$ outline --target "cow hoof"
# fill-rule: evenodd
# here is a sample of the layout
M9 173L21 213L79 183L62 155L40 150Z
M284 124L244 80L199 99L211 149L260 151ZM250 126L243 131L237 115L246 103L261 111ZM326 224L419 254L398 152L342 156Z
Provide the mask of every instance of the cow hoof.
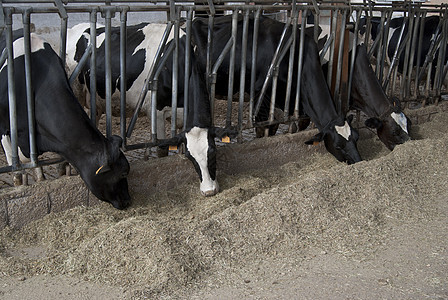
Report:
M213 189L215 190L201 191L201 193L202 195L206 197L208 197L216 195L218 192L218 190L217 189Z

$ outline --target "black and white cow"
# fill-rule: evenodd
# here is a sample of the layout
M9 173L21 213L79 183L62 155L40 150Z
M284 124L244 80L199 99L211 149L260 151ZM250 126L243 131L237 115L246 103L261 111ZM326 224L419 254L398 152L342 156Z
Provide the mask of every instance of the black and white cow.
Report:
M356 144L358 133L350 125L350 121L337 113L320 65L317 44L309 37L305 35L303 67L301 82L301 95L303 110L311 119L320 131L309 143L324 141L327 150L340 161L345 161L349 163L355 163L361 160ZM257 73L255 87L256 94L260 94L271 61L285 24L265 17L260 17L260 26L263 30L259 30L258 45L257 70L251 70L251 62L252 58L251 51L248 51L246 62L246 87L250 86L250 75L252 71ZM192 36L200 61L201 71L205 72L205 60L206 56L208 23L208 19L196 18L192 26ZM212 60L215 62L231 35L231 17L226 16L215 19ZM288 65L287 60L283 60L280 66L277 88L276 105L283 110L286 93ZM216 94L227 95L227 79L229 67L229 59L227 55L218 71L217 77ZM239 82L241 51L242 28L243 22L239 19L238 26L238 35L236 45L235 83ZM256 121L267 120L270 100L269 96L265 95ZM253 33L253 18L249 24L248 49L252 49ZM294 72L292 95L295 95L297 76L297 63ZM294 112L294 101L292 98L289 112ZM297 54L299 42L297 42Z
M167 24L147 23L141 23L136 25L128 26L126 33L127 37L126 62L126 105L128 113L132 113L137 105L138 99L144 85ZM91 36L89 23L81 23L69 29L67 33L67 65L70 72L72 72L82 57L90 42ZM96 31L97 37L96 83L97 97L97 117L105 112L106 83L105 78L105 27L99 24ZM113 114L119 115L120 103L120 27L111 27L111 54L112 100L112 110ZM90 61L89 59L78 78L81 86L75 89L75 93L82 104L89 108L90 104ZM171 114L171 108L161 107L157 110L158 130L157 134L159 139L165 138L164 122ZM150 119L151 113L150 101L144 101L142 109ZM178 129L182 126L182 110L177 110ZM150 94L145 98L150 100ZM174 34L171 32L171 39Z
M94 195L100 199L111 203L115 208L124 209L130 205L127 177L129 170L128 161L120 150L121 138L116 136L106 139L94 126L75 97L70 86L62 63L60 59L47 42L32 32L31 37L31 76L33 87L35 106L36 147L39 155L45 152L54 152L59 154L69 162L76 167L87 186ZM15 34L14 49L14 73L17 110L18 145L25 158L30 156L24 65L24 40L21 33ZM1 67L0 78L0 132L4 149L11 149L9 141L10 127L8 93L7 62ZM5 39L2 37L0 48L5 49ZM6 155L11 156L11 152L7 151Z
M204 73L199 66L197 55L189 44L191 56L191 68L189 80L189 95L188 105L186 105L187 113L186 127L185 131L170 139L163 142L159 147L165 147L169 145L179 145L183 142L186 146L186 156L193 164L200 178L200 191L205 196L212 196L219 192L219 186L216 173L216 151L215 138L221 138L225 136L234 136L235 132L230 129L217 128L212 126L211 108ZM171 104L172 76L172 63L173 55L171 54L168 58L158 80L157 109ZM180 39L179 46L179 54L178 103L179 107L184 107L184 95L185 41L185 35Z
M408 31L409 21L404 22L404 17L395 17L390 20L390 27L388 37L387 57L390 63L392 60L396 49L401 46ZM426 57L430 49L431 41L436 33L440 18L439 16L429 16L425 18L422 40L415 44L421 46L420 63L419 67L423 66ZM381 17L371 17L371 37L374 41L380 32L381 24ZM398 61L398 70L401 74L403 71L405 58L404 51ZM439 51L437 48L433 62L433 70L430 76L434 77ZM366 18L362 18L360 22L361 28L360 33L363 34L365 30L365 24L367 20ZM418 55L417 50L415 48L413 65L417 66ZM422 26L422 22L420 22L417 32L417 36L411 35L411 39L418 39L421 26ZM402 38L399 45L399 37L403 26L405 26ZM448 60L448 52L447 50L443 61L444 65ZM448 44L445 45L448 51ZM441 35L441 29L439 33Z
M373 128L377 130L377 134L381 141L392 151L396 145L401 144L409 140L410 121L405 115L401 109L398 99L393 100L389 99L382 88L369 62L365 45L358 45L357 48L353 73L352 86L350 104L351 108L363 111L369 118L365 121L366 126Z

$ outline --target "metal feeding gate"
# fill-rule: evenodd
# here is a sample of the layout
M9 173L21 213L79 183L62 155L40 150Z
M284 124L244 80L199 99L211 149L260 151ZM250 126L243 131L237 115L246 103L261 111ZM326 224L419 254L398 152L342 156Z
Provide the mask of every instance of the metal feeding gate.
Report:
M66 59L67 30L71 21L71 26L81 22L90 22L90 34L95 37L99 22L104 24L105 36L105 96L106 116L105 135L109 137L113 132L111 60L111 28L118 24L120 35L120 117L118 133L124 140L123 150L127 151L154 147L160 144L157 134L157 85L158 77L168 57L172 54L173 60L170 133L172 137L180 131L176 127L178 92L179 72L185 72L184 87L188 88L189 73L192 53L185 51L185 66L179 66L179 32L185 31L185 43L191 43L191 30L195 17L208 17L208 40L205 72L212 113L212 122L217 126L236 129L239 143L243 140L243 134L257 127L281 123L289 125L289 131L293 131L293 124L301 119L300 104L300 81L292 82L294 71L300 79L302 68L303 43L305 31L298 29L314 26L313 37L317 43L322 40L318 27L326 28L327 37L320 54L322 64L328 58L327 80L337 109L340 113L348 113L351 85L351 78L356 46L350 54L349 44L356 45L360 40L366 44L378 79L389 96L398 96L405 107L416 102L425 105L429 99L436 103L441 97L448 67L446 61L447 29L447 6L395 1L391 4L359 3L340 1L311 1L298 3L294 1L242 1L236 2L206 1L160 1L126 0L119 1L49 0L0 0L0 23L1 39L7 43L1 55L1 66L7 61L8 85L14 86L13 54L13 29L22 27L25 40L25 59L30 149L30 163L20 163L17 144L16 102L14 89L9 89L10 127L12 150L12 165L0 167L0 173L29 169L62 161L61 159L38 159L36 148L30 62L30 44L31 20L42 18L47 21L51 20L59 29L59 54L62 60ZM167 24L151 68L143 85L133 114L126 116L126 61L127 29L130 23L162 21ZM283 31L273 56L260 93L255 93L255 72L246 72L246 62L249 52L252 59L251 69L255 69L257 52L257 33L266 29L258 27L260 16L267 16L283 22ZM88 47L70 77L70 83L74 82L86 63L90 61L90 117L95 123L97 78L96 62L98 54L97 39L90 39ZM212 61L214 24L221 15L228 15L232 26L229 40L216 61ZM143 142L129 143L144 101L151 103L151 127L147 129L150 134ZM276 88L280 64L284 60L288 60L288 77L285 104L280 115L276 115ZM227 100L215 100L216 75L225 56L230 56ZM430 15L437 15L438 25L430 41L429 51L422 57L425 22ZM269 117L261 122L255 122L255 117L259 113L263 97L270 93ZM389 35L399 30L398 44L393 51L393 58L388 62ZM403 26L399 29L391 25L395 16L404 17ZM239 85L234 81L236 64L241 64ZM249 23L253 29L253 48L248 47ZM241 61L235 61L237 48L241 53ZM294 100L294 112L289 112L289 102ZM250 87L245 86L245 76L250 76ZM36 21L36 29L49 25ZM184 128L188 111L184 108L183 118ZM292 84L297 84L296 94L292 94ZM242 22L242 32L238 34L238 22ZM185 92L184 107L188 102L188 92ZM234 100L235 91L240 93L238 99ZM218 101L224 109L217 109ZM169 43L170 35L174 42ZM372 39L374 28L376 36ZM417 60L411 59L416 54Z

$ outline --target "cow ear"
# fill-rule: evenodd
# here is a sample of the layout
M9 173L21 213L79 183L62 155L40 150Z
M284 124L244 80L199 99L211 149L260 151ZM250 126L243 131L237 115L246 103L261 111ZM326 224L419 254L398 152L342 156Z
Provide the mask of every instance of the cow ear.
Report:
M324 137L324 133L320 132L314 136L309 140L305 142L305 144L310 145L316 145L320 143L322 141Z
M365 121L365 125L370 128L377 129L381 128L382 126L382 121L375 117L371 117L373 118L370 118Z

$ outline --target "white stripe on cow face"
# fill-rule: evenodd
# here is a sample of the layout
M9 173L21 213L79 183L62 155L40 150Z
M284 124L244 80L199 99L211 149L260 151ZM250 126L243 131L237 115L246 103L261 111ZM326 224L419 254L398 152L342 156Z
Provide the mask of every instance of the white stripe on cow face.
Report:
M46 41L37 35L31 32L30 36L30 40L31 52L36 52L42 49L44 49L44 44ZM19 38L13 42L13 55L14 59L15 59L20 56L24 55L25 51L24 46L24 38L22 37L20 38ZM7 64L7 59L0 69L1 72L3 69Z
M12 165L12 147L11 143L10 136L6 135L2 135L2 137L1 141L5 154L8 164L8 165ZM24 155L19 146L18 151L18 153L20 161L23 163L29 162L30 160Z
M349 125L348 124L346 120L344 126L335 126L335 128L338 134L345 138L348 141L351 134L351 130Z
M394 120L402 129L404 131L408 134L409 134L407 128L407 120L406 116L402 113L396 114L398 113L393 112L392 111L391 116Z
M200 186L201 193L205 195L216 194L219 190L218 184L216 180L212 180L208 168L208 161L207 154L209 145L208 136L208 129L201 128L197 127L193 127L189 132L185 134L187 142L187 149L198 165L200 169L201 173L202 180Z

